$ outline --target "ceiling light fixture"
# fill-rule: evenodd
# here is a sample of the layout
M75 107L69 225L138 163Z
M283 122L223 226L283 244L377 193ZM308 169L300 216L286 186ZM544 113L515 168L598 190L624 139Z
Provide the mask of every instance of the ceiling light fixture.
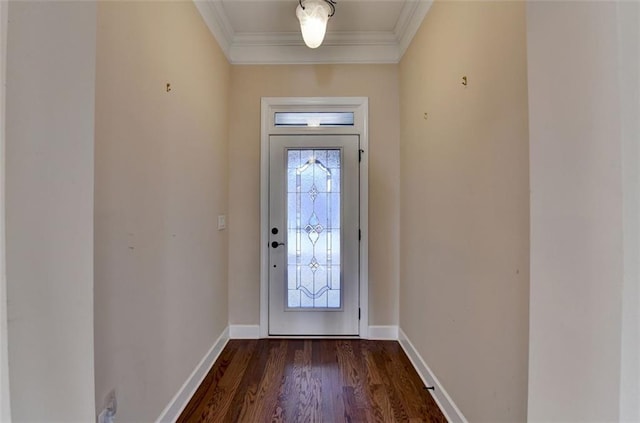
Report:
M299 0L299 4L296 10L296 15L300 22L301 30L305 44L310 48L318 48L322 43L326 32L327 20L335 14L335 0Z

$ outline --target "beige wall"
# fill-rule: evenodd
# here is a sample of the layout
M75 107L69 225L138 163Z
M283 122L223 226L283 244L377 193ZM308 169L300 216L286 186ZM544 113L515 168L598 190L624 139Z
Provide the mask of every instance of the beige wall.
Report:
M93 179L96 34L96 4L91 2L11 2L9 6L9 38L7 64L6 167L6 218L9 355L12 418L14 422L89 422L94 420L93 299Z
M399 150L398 65L335 65L299 66L234 66L232 72L230 115L229 161L230 168L229 201L229 318L231 324L259 324L260 288L259 270L260 246L260 100L262 96L281 97L312 96L369 96L370 145L369 168L369 226L370 230L369 253L369 325L397 325L398 308L399 236Z
M6 60L8 12L8 2L0 2L0 129L0 164L0 169L4 169L0 174L0 421L10 422L10 402L9 379L8 352L7 321L6 251L5 212L5 182L6 176L4 171L5 167L5 98L6 76Z
M474 422L516 422L526 420L527 401L528 301L529 277L529 222L527 92L524 2L435 2L400 64L401 128L401 251L400 325L467 419ZM468 86L461 85L461 77L467 75Z
M152 421L156 419L227 325L227 233L216 229L216 216L227 211L227 113L229 66L192 2L110 2L99 4L96 110L95 286L96 406L101 409L108 391L115 388L118 401L117 421L130 422ZM171 92L164 90L167 82L171 84Z
M529 420L535 422L566 421L638 421L640 413L638 406L638 356L638 175L638 56L638 5L611 2L530 2L527 8L527 29L529 73L531 168L531 291L529 393Z

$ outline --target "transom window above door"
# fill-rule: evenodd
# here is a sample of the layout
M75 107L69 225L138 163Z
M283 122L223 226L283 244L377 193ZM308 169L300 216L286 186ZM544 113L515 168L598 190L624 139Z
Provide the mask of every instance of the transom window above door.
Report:
M354 126L354 112L275 112L275 116L274 123L276 127L309 127L332 126L336 127L347 126Z

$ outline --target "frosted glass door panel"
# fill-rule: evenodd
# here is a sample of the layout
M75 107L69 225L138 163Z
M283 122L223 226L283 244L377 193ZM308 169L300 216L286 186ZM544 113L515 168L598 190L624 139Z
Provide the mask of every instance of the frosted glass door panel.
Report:
M341 149L317 150L288 149L287 154L287 243L288 247L287 278L287 309L309 308L314 309L340 309L342 305L340 275L340 222L341 210L340 185Z

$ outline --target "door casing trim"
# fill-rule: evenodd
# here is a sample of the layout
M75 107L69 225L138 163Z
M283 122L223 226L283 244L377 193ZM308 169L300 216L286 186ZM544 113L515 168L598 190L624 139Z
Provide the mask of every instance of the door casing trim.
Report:
M368 196L368 166L369 148L368 125L368 97L262 97L261 102L261 171L260 196L260 338L269 338L268 324L269 290L268 282L269 276L268 262L269 222L269 135L297 135L320 134L327 135L359 135L362 152L360 166L360 223L361 237L359 257L359 305L360 309L359 338L368 339ZM354 113L354 127L275 127L274 122L275 111L281 112L286 111L341 111Z

